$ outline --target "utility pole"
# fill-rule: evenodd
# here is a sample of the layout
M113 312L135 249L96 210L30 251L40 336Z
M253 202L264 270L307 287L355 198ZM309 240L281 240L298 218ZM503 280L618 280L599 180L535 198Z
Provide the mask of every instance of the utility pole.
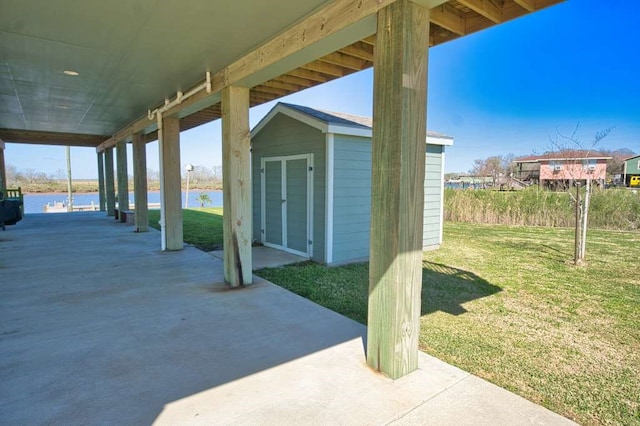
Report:
M185 208L186 209L188 209L189 201L189 192L190 174L194 169L193 165L189 163L190 164L187 164L185 168L187 173L186 187Z
M69 212L73 212L72 184L71 161L70 146L66 146L66 152L67 174L67 190L68 194L67 211Z

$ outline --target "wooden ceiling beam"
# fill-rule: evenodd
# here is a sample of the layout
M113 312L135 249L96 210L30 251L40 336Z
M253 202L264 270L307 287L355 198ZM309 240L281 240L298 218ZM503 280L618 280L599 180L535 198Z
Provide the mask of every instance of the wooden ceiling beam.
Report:
M319 83L315 81L295 76L288 74L284 74L274 79L271 81L276 81L286 83L297 85L301 87L301 88L305 88L313 86Z
M366 61L373 62L374 56L373 45L365 43L361 41L345 47L338 51L342 53Z
M323 56L318 60L320 61L335 65L344 68L346 68L357 71L362 70L368 68L372 65L371 61L367 61L351 56L339 52L335 52L328 55Z
M304 65L301 68L321 73L326 74L332 77L341 77L347 74L344 69L338 66L328 63L317 60ZM331 80L332 78L327 79Z
M514 2L529 12L533 12L537 9L536 8L535 0L513 0Z
M289 71L286 75L310 80L319 83L324 83L330 80L330 78L324 74L307 69L301 68Z
M68 133L40 131L11 129L0 129L0 138L6 142L15 143L50 145L59 146L96 147L105 140L109 136L99 135Z
M465 35L466 31L466 20L464 14L459 10L447 3L445 3L430 10L430 21L435 24L457 35Z
M461 4L495 23L499 23L502 22L502 9L491 0L456 0Z
M274 79L263 83L262 86L264 86L294 92L299 91L303 89L300 85L294 84L278 81Z
M281 89L274 88L263 85L259 85L251 89L253 91L257 93L262 93L271 94L279 96L284 96L290 93L289 91Z
M374 33L373 35L371 35L362 39L361 41L370 45L375 46L376 36Z

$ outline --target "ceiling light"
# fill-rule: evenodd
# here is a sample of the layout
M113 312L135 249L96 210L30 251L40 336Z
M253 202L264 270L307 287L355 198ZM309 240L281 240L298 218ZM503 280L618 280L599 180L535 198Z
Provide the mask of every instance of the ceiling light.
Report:
M79 74L79 72L71 70L67 70L63 71L64 74L70 76L78 76Z

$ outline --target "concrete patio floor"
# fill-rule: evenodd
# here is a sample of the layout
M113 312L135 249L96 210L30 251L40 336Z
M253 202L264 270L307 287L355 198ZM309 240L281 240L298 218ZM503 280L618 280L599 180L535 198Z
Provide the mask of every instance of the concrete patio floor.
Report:
M140 234L98 212L32 216L0 233L0 424L106 425L251 424L379 424L490 425L573 424L566 419L498 387L422 353L419 370L394 382L370 370L365 364L365 327L256 277L253 287L229 291L222 282L222 261L190 246L179 252L161 253L158 231Z

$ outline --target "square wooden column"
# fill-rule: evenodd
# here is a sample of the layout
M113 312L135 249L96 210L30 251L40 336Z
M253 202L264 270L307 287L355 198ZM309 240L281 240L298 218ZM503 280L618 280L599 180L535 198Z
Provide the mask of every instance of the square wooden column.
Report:
M427 53L429 38L429 9L407 0L400 0L379 11L374 59L374 93L372 159L372 194L367 353L367 362L370 367L396 379L416 370L418 366L418 341L420 326L422 271L422 245L424 173L426 134L426 109Z
M128 178L127 167L127 162L126 141L119 141L116 145L117 167L118 207L120 212L125 210L129 210ZM119 215L119 220L123 222L124 215Z
M252 284L252 216L250 164L249 94L249 89L231 86L222 90L222 130L223 172L223 198L224 270L225 280L231 287Z
M146 153L146 146L143 135L140 132L132 135L133 157L134 186L135 222L136 232L148 232L148 207Z
M182 250L184 245L183 236L182 200L181 187L180 146L180 135L179 118L167 117L162 119L162 130L159 135L161 201L161 244L162 250L172 251L177 250Z
M113 148L108 148L104 150L105 166L105 182L106 202L107 216L115 216L115 197L114 174L114 169Z
M106 202L105 185L104 162L104 152L98 152L97 155L98 174L99 194L99 211L106 211Z

